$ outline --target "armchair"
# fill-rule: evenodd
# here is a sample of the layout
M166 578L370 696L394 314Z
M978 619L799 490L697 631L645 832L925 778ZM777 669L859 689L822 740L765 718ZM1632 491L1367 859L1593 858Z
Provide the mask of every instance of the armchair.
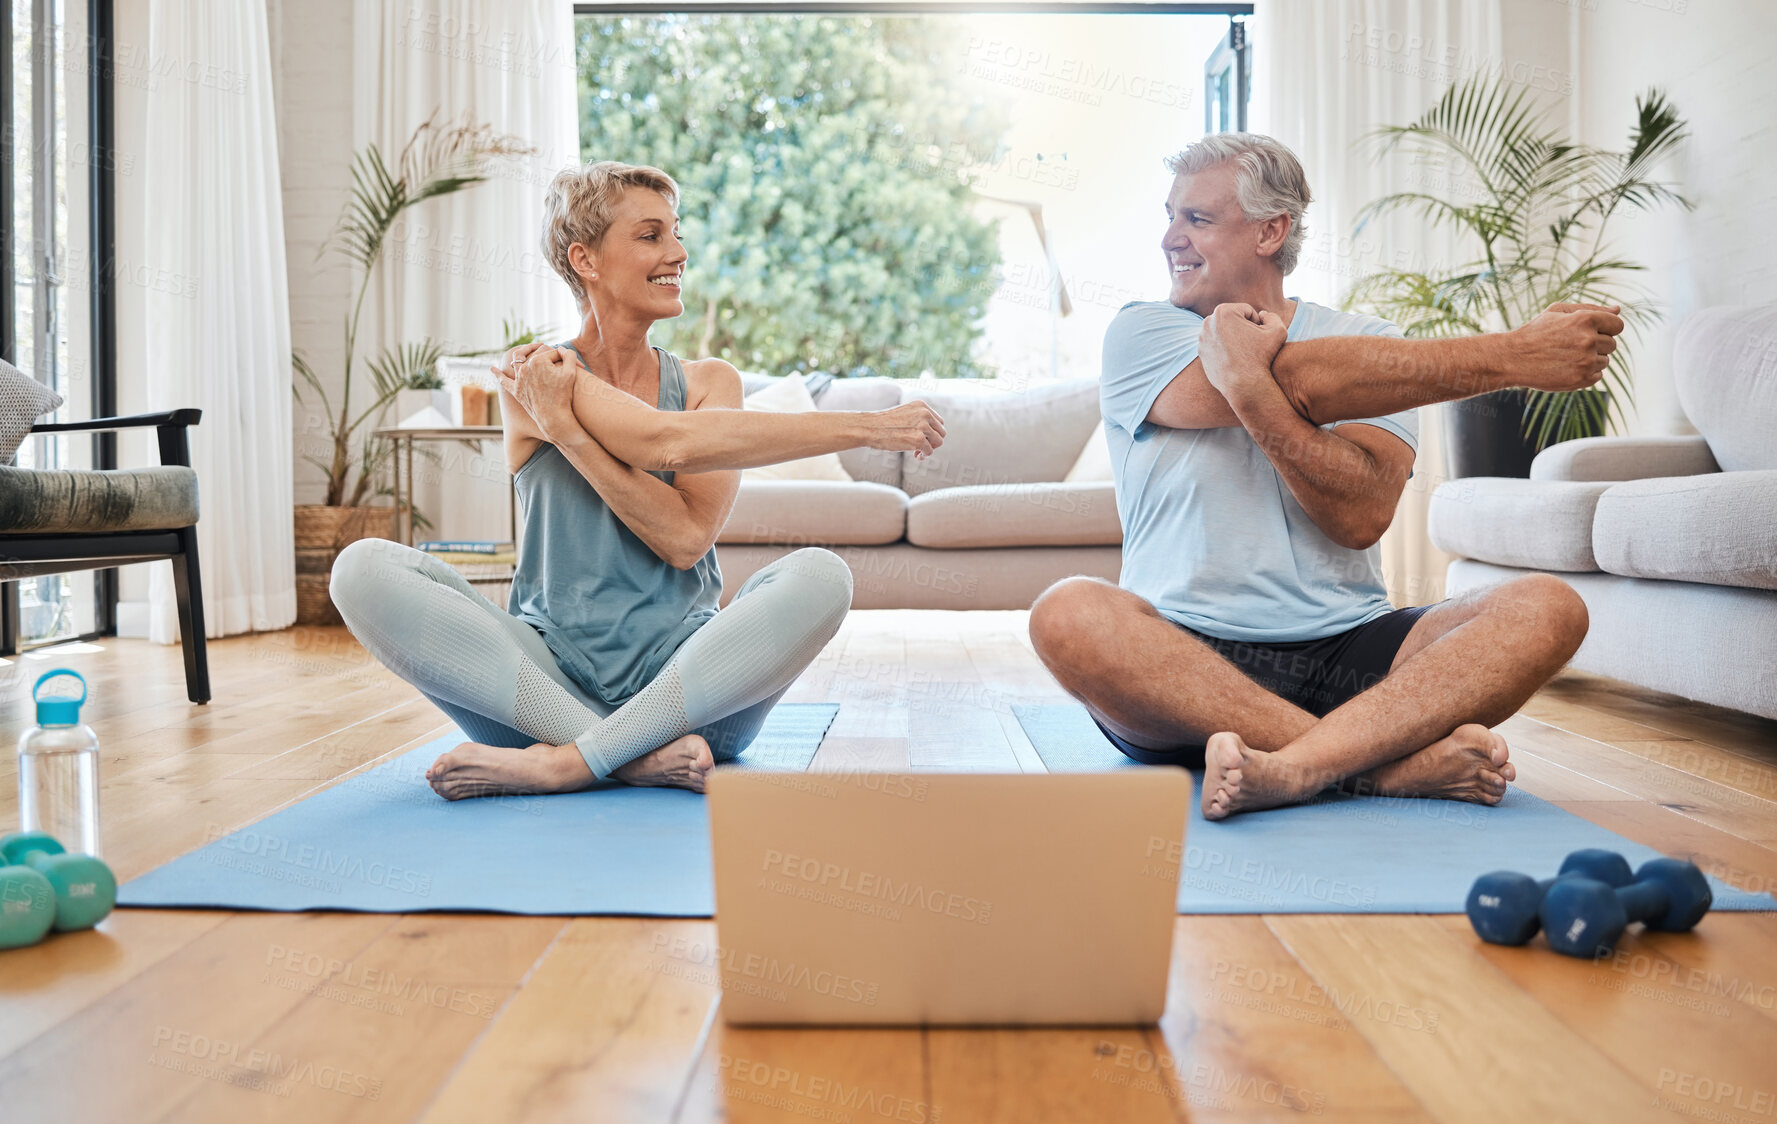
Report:
M190 465L188 428L199 423L201 410L189 408L156 413L34 425L30 433L99 432L151 427L157 429L160 467L113 470L39 469L0 465L0 583L49 574L166 559L172 562L188 696L193 703L208 703L210 696L195 524L199 516L197 477ZM15 655L20 640L11 597L0 599L0 655Z

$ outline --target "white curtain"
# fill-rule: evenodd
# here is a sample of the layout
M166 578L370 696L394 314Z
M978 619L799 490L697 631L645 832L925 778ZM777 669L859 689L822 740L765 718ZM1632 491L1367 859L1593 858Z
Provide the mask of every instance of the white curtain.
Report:
M537 150L531 157L499 162L488 180L458 193L421 204L394 230L366 302L359 356L373 356L381 347L430 336L444 343L450 355L499 345L503 320L513 318L562 338L579 330L573 299L540 252L544 193L555 171L580 161L572 6L564 0L430 0L424 5L357 0L355 21L355 148L374 142L391 160L424 121L485 123ZM488 442L487 457L472 456L456 445L436 447L438 462L416 461L416 505L434 523L433 536L504 539L507 535L508 485L495 442Z
M144 254L162 283L146 286L146 390L151 409L199 406L203 419L191 435L192 460L199 479L201 517L197 526L207 636L284 628L295 620L290 339L283 214L265 5L229 0L149 0L147 58L190 61L190 67L158 81L146 97L143 197L146 217ZM179 639L170 563L157 563L150 574L149 639L166 644Z
M1362 139L1378 126L1408 123L1430 106L1447 87L1477 72L1495 72L1501 67L1501 0L1257 0L1251 25L1254 65L1252 128L1285 142L1302 158L1315 199L1306 215L1307 239L1300 264L1285 284L1292 296L1337 305L1356 278L1382 268L1434 269L1468 260L1469 254L1453 234L1405 213L1371 225L1354 238L1354 220L1365 203L1393 191L1418 190L1444 195L1461 190L1439 168L1410 165L1402 155L1380 160ZM1427 603L1442 598L1448 556L1432 546L1425 531L1430 492L1447 477L1440 406L1420 411L1420 445L1413 475L1381 548L1391 598L1398 605Z

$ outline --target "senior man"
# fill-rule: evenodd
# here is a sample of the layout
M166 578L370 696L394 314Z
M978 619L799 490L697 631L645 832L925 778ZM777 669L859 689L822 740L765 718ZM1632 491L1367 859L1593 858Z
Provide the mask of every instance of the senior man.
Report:
M1332 784L1378 794L1499 802L1515 774L1504 739L1489 729L1511 715L1572 656L1587 632L1586 607L1570 586L1536 574L1438 604L1396 608L1386 599L1377 547L1411 472L1416 446L1415 407L1513 386L1564 392L1596 384L1624 326L1615 308L1556 304L1518 330L1459 339L1409 340L1390 322L1285 297L1284 280L1299 258L1310 191L1298 160L1268 136L1230 133L1208 136L1174 157L1163 248L1172 277L1168 301L1130 303L1119 312L1105 339L1101 397L1125 538L1120 583L1075 577L1049 588L1032 607L1029 629L1036 652L1066 690L1083 702L1109 740L1138 762L1204 767L1203 810L1208 819L1305 800Z

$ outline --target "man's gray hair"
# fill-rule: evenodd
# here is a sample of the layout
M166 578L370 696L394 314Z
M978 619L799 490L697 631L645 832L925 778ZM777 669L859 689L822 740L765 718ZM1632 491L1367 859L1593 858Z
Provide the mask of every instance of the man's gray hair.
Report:
M1302 217L1312 198L1302 166L1293 152L1279 141L1264 135L1235 132L1207 135L1166 160L1166 166L1175 175L1197 173L1230 160L1236 163L1236 195L1247 221L1259 222L1287 213L1291 221L1290 232L1273 259L1286 276L1296 267L1306 231Z

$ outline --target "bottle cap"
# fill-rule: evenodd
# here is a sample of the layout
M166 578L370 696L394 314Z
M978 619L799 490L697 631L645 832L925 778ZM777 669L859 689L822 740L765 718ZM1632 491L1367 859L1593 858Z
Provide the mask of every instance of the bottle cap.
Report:
M46 673L38 679L33 688L33 698L36 704L36 721L39 726L69 726L78 724L80 708L87 698L87 686L83 677L71 669L57 669ZM80 682L81 688L79 698L58 695L43 697L38 694L44 683L57 676L71 676Z

